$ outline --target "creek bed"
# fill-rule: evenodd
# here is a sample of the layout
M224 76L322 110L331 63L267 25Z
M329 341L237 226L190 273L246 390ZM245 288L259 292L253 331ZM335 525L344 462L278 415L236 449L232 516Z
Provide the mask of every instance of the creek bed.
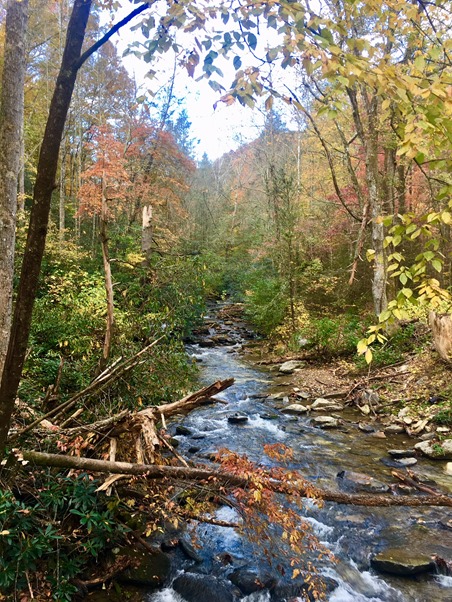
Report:
M400 435L381 440L361 432L346 422L360 419L352 409L341 412L347 426L341 429L324 430L311 426L309 417L293 417L281 413L267 401L257 397L278 384L278 378L248 363L231 347L218 347L203 349L194 344L187 351L200 362L202 369L202 382L209 383L228 377L235 377L235 385L219 395L229 403L197 408L183 419L182 425L189 429L189 435L179 435L179 451L195 459L224 447L245 454L254 461L270 464L268 458L262 454L263 444L282 442L294 449L293 468L299 469L302 475L322 487L337 488L336 473L346 470L366 473L388 484L392 482L391 469L381 463L380 458L387 456L387 449L413 446L407 437ZM327 596L328 602L450 602L452 598L452 578L439 575L421 575L409 578L377 573L368 567L370 555L388 548L405 548L413 552L450 558L452 547L452 532L441 526L449 517L445 508L372 508L326 503L320 511L317 507L308 507L306 518L322 543L335 554L337 564L322 562L320 569L322 574L335 580L337 586ZM216 569L211 559L223 552L232 555L239 564L261 568L266 564L253 547L232 529L203 524L198 528L197 535L202 545L201 555L204 561L201 567L188 563L179 565L179 572L187 568L191 571L226 575L229 569ZM443 473L441 463L420 459L416 471L444 486L450 485L450 477ZM148 602L184 602L182 598L170 587L147 596ZM266 592L253 594L241 599L250 602L269 602L271 596ZM231 424L227 419L234 411L246 414L249 420L242 424ZM218 519L235 521L234 511L225 507L218 510Z

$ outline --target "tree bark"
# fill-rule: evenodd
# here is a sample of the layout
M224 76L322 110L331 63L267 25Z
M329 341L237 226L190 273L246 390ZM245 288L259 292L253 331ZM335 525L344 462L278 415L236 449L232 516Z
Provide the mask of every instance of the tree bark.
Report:
M38 466L66 468L106 473L136 475L142 475L149 479L160 479L164 478L201 481L215 479L223 485L247 488L252 484L252 479L212 469L206 468L177 467L160 465L133 464L125 462L112 462L87 458L45 453L34 451L17 451L18 456ZM369 495L351 494L325 489L316 489L309 483L301 480L288 486L280 481L273 481L275 490L290 494L290 490L303 494L314 491L316 497L325 501L364 506L443 506L452 507L452 497L446 495L424 496Z
M11 321L14 262L18 178L20 163L23 116L23 95L25 72L25 40L28 12L28 1L8 0L6 11L6 33L4 51L4 63L1 87L0 112L0 376L2 373L7 351Z
M75 83L87 23L91 8L92 0L75 0L67 32L66 42L61 65L49 111L48 118L39 156L28 235L23 259L22 268L10 337L0 388L0 457L4 451L11 417L23 367L29 336L33 306L38 288L39 277L46 238L52 193L54 189L59 153L65 122Z
M114 299L111 266L108 245L107 216L107 211L104 185L105 187L105 178L103 178L102 203L102 213L100 218L99 235L101 241L104 275L104 283L106 295L107 308L106 327L104 340L102 357L99 363L99 372L103 371L107 365L111 352L114 323Z

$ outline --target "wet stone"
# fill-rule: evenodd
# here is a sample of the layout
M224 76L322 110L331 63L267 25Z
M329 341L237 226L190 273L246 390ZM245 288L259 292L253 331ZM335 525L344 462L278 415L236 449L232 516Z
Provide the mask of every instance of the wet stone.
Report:
M364 423L359 423L358 426L359 430L366 433L371 433L375 432L375 428L372 425Z
M371 559L371 565L375 570L403 576L411 576L427 572L435 571L435 564L431 557L427 555L417 554L412 554L406 548L400 549L390 549L378 554Z
M405 432L405 430L402 426L393 424L387 427L385 427L384 432L386 435L397 434L401 434Z
M340 420L331 416L320 416L322 417L317 417L313 419L313 423L317 426L324 429L327 428L336 428L340 425Z
M261 416L260 417L265 420L276 420L280 417L277 414L263 413L259 415Z
M200 451L201 449L201 447L197 446L192 446L188 448L188 453L193 454L194 454Z
M188 602L234 602L234 596L231 588L213 576L209 575L203 575L192 573L184 573L176 578L172 585L175 591L181 595Z
M415 458L402 458L398 460L397 459L397 463L405 467L409 467L413 466L417 464L417 459Z
M248 595L255 592L273 588L277 582L274 578L268 575L260 575L256 572L245 568L238 568L228 575L228 579L241 590L243 594Z
M179 540L179 545L182 550L186 556L197 563L201 563L202 559L191 542L186 538L184 537Z
M192 430L182 425L178 425L177 427L176 425L176 434L181 435L188 436L192 434Z
M245 415L237 412L227 417L228 418L228 422L232 424L242 424L248 421L248 416Z
M390 449L392 450L388 450L388 454L395 459L407 458L411 458L415 457L416 453L417 452L413 449L404 450L398 449Z
M305 413L309 410L308 409L307 407L302 405L303 404L292 404L286 407L285 407L281 410L283 413L292 414L298 414Z
M351 491L358 492L381 493L385 493L390 490L389 486L370 476L362 473L350 471L342 471L337 474L337 477L341 488Z

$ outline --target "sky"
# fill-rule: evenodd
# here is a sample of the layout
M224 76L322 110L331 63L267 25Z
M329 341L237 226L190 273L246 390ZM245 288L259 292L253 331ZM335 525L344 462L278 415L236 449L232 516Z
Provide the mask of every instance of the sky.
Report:
M185 70L179 69L176 78L174 93L177 99L185 99L182 105L187 111L188 117L192 125L191 130L192 137L200 142L195 146L196 159L200 160L205 152L212 161L246 142L257 138L265 118L263 113L235 103L229 107L219 101L221 94L213 91L205 79L198 82L189 76ZM167 82L173 70L174 54L169 52L157 65L151 64L158 73L155 79L149 80L146 74L152 66L133 55L129 55L123 58L123 63L131 76L135 77L142 95L148 90L154 92ZM121 56L129 43L140 39L141 33L132 31L127 26L112 38ZM123 7L115 17L115 22L129 13L132 5L127 0L123 0ZM225 65L225 88L233 80L234 69Z

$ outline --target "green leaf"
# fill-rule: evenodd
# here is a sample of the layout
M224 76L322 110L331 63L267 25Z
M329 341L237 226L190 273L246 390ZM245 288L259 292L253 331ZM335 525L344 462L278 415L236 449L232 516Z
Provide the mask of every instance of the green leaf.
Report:
M441 272L442 270L442 261L436 258L431 261L431 263L433 267L437 272Z
M368 347L367 343L367 339L363 339L359 341L357 345L357 353L360 355L364 354L367 351Z

